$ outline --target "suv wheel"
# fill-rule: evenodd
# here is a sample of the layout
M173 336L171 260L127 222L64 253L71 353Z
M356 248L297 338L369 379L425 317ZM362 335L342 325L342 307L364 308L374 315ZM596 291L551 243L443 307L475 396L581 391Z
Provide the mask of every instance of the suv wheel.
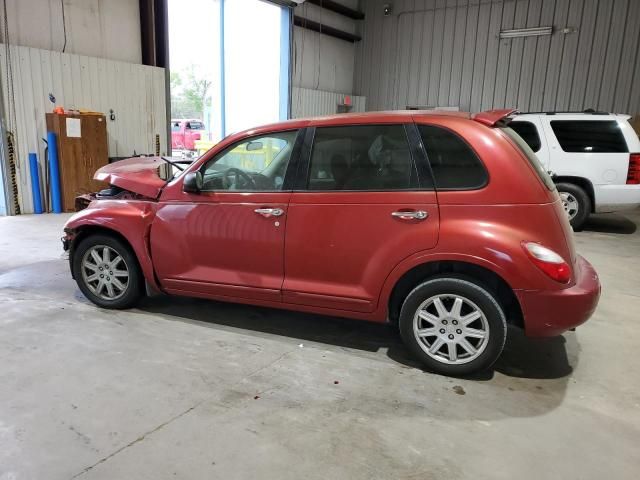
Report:
M142 295L144 284L143 278L136 258L130 248L121 241L109 235L97 234L84 238L74 250L72 265L76 281L83 294L91 301L100 307L114 309L122 309L132 307Z
M506 319L501 307L496 300L487 290L470 280L456 277L438 277L424 282L411 291L405 300L401 310L399 322L401 336L408 347L431 371L446 375L465 375L486 369L494 363L502 352L506 338Z
M579 186L569 183L557 183L557 189L561 198L563 206L569 219L570 223L574 230L578 230L582 227L588 216L591 210L591 202L587 193Z

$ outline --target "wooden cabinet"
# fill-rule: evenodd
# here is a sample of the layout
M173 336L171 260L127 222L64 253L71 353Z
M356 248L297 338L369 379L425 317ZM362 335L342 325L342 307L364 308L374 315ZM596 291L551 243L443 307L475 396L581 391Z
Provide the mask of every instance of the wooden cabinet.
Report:
M48 113L46 117L47 130L55 133L57 137L57 142L63 212L72 212L75 208L75 197L82 194L93 192L106 188L105 183L92 180L95 171L108 163L108 148L105 116L90 114L67 114L63 115Z

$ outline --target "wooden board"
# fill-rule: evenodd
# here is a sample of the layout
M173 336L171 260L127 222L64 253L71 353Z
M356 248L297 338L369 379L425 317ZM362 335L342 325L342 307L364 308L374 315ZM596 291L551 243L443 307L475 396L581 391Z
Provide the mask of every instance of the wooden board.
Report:
M96 170L108 163L108 148L106 126L106 120L104 115L77 115L67 114L61 115L48 113L46 116L47 130L55 133L57 137L58 156L63 210L71 213L75 208L75 196L97 191L107 187L104 183L92 180ZM67 119L76 119L80 121L80 137L70 136L67 130Z

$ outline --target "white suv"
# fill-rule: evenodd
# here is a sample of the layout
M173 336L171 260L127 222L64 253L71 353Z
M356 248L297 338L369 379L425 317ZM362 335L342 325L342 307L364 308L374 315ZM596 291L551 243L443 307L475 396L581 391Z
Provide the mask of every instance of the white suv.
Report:
M520 114L513 116L509 126L517 132L531 148L553 178L561 197L573 228L577 230L583 225L590 213L611 212L632 209L640 206L640 140L628 121L629 116L587 110L581 113L552 112Z

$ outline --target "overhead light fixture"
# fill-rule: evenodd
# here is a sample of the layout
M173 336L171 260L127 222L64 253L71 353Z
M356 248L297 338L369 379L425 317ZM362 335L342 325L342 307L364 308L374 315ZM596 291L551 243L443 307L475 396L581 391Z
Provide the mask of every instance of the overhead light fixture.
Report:
M541 36L550 35L553 33L553 29L552 25L547 27L537 27L517 29L505 30L500 31L499 36L500 39L513 38L525 37L534 36Z

